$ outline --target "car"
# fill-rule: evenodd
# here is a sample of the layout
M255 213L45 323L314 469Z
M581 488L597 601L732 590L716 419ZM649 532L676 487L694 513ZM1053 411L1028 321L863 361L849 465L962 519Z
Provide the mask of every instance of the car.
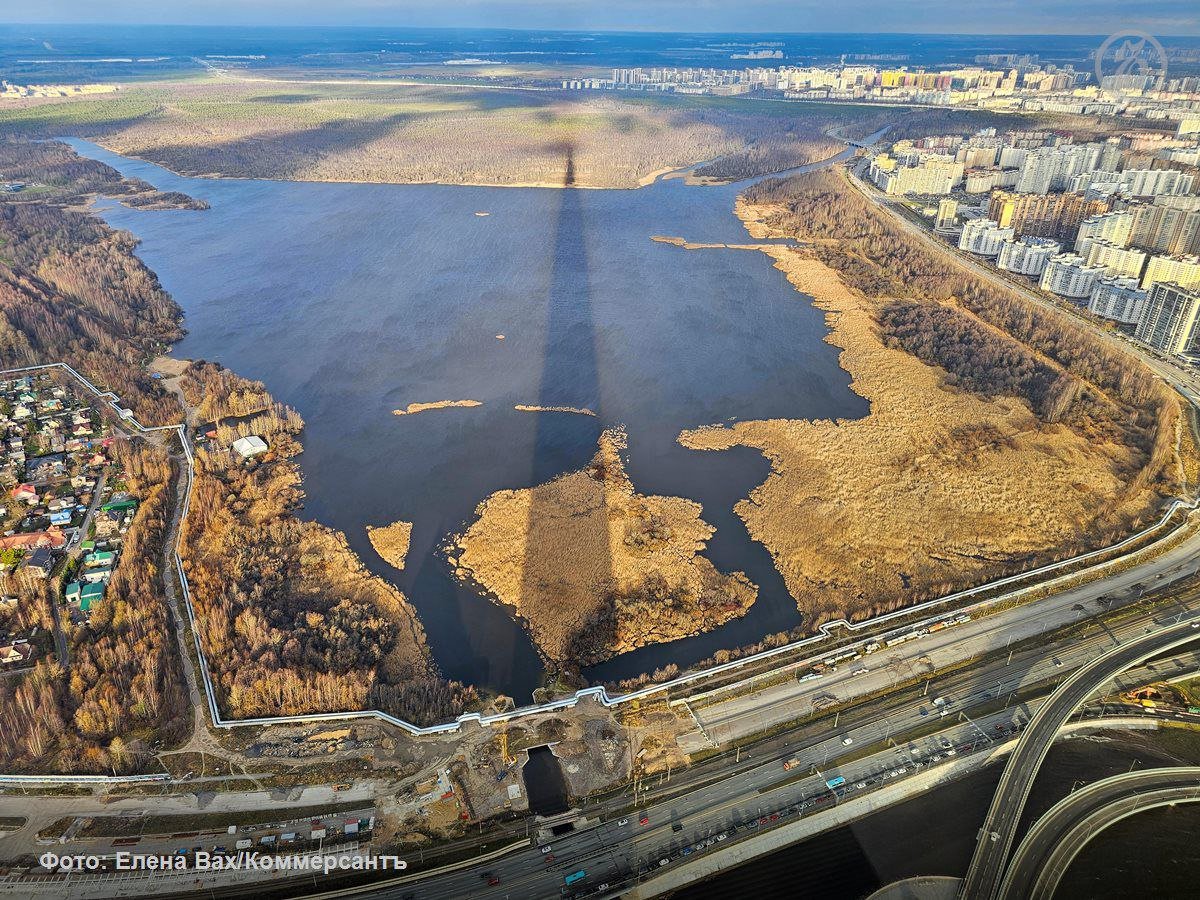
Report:
M927 716L928 714L928 710L924 707L920 707L919 712L920 716Z
M1053 662L1055 666L1060 668L1064 666L1061 660L1057 658L1053 658ZM1149 631L1149 628L1146 629Z
M770 821L776 821L780 818L780 814L776 813L774 813L769 816Z
M649 824L649 818L647 815L643 815L639 818L639 822L641 826L645 826Z
M691 847L684 847L681 853L685 856L691 855L693 851Z
M486 881L489 886L496 886L500 884L500 879L494 874L490 872L482 873L481 878Z
M551 846L547 845L540 848L541 854L549 854L552 850Z
M600 891L604 891L609 889L609 883L601 883L596 890Z
M771 820L766 816L761 816L757 821L759 825L765 825Z
M751 829L757 828L758 824L756 820L752 820L747 823L747 827Z
M672 823L672 831L676 833L683 831L683 826L681 822L676 821Z
M863 789L867 787L867 782L863 781L856 784L856 789Z
M544 857L544 862L549 865L555 861L555 857L551 854Z
M848 736L847 736L842 739L843 746L848 746L853 744L853 738Z
M617 823L618 827L622 827L626 826L630 823L628 818L621 818Z
M668 858L663 858L659 860L658 866L662 867L666 866L670 863Z
M719 842L725 841L728 837L727 833L723 832L716 836L716 841Z
M1189 626L1193 629L1200 629L1200 620L1197 620L1190 623L1192 624Z

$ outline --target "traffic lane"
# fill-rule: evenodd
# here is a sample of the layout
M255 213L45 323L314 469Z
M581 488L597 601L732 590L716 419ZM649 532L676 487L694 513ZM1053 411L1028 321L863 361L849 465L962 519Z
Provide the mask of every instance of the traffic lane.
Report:
M704 729L714 735L731 732L733 723L761 718L767 726L790 719L789 712L835 687L843 691L842 701L883 690L919 672L921 656L929 656L936 668L1031 638L1057 627L1090 618L1102 610L1075 609L1076 604L1092 603L1102 595L1121 592L1148 581L1153 585L1160 580L1153 573L1138 567L1087 585L1083 585L1022 607L983 617L925 636L894 649L877 651L851 664L853 671L866 666L868 673L854 676L850 666L817 680L802 683L791 681L748 696L692 708ZM1155 560L1162 574L1180 575L1200 571L1200 534L1195 535ZM714 711L713 706L732 706L732 712ZM1045 620L1052 617L1056 620L1050 625ZM899 671L908 666L909 673Z
M1169 649L1178 643L1200 639L1200 633L1191 621L1183 621L1178 624L1166 626L1113 649L1072 675L1054 697L1033 716L1021 741L1005 769L980 832L976 851L963 885L963 896L991 897L996 892L1033 779L1061 726L1088 697L1122 671L1135 665L1144 658Z
M1172 790L1175 796L1184 797L1190 791L1200 794L1200 767L1168 767L1124 774L1101 780L1069 795L1044 814L1031 828L1013 855L1001 888L1001 897L1016 898L1031 896L1031 886L1049 862L1053 849L1083 822L1117 801L1130 795Z

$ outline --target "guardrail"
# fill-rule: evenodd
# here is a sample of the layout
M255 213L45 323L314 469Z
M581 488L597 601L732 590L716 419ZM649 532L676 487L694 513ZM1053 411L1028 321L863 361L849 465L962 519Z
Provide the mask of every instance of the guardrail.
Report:
M226 729L369 719L386 722L416 737L452 733L469 724L488 727L576 706L580 701L591 698L609 709L685 686L834 639L838 631L875 633L892 621L955 604L1027 579L1053 575L1069 567L1073 570L1013 591L992 596L963 607L954 606L956 612L967 613L1014 600L1025 594L1118 562L1119 556L1082 569L1075 567L1139 542L1168 526L1176 512L1196 510L1198 501L1175 499L1157 522L1111 545L859 622L840 619L819 625L815 635L752 655L684 674L667 681L613 697L603 685L578 690L571 696L495 714L465 713L452 721L421 727L380 710L366 710L235 719L225 719L219 708L207 660L200 638L195 611L181 554L183 524L190 506L195 463L185 425L143 426L113 392L100 390L70 365L60 362L0 371L0 377L57 369L65 371L98 399L105 401L120 420L142 434L176 431L188 463L186 481L174 551L175 565L193 640L209 712L214 727ZM908 624L914 630L937 621L938 616ZM1186 521L1167 531L1160 541L1187 527ZM848 648L869 642L866 636ZM84 776L65 776L79 780Z

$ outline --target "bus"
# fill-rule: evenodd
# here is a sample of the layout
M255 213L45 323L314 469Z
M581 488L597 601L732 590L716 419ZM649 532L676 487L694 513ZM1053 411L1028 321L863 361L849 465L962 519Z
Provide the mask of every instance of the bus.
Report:
M568 886L575 884L585 878L586 874L585 870L579 870L565 877L565 884Z

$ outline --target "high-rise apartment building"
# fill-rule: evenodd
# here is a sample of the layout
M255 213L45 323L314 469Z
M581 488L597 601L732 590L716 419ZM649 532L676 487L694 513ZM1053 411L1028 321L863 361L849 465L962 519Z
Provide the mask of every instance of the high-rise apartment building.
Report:
M1107 273L1103 267L1088 265L1084 259L1074 254L1063 253L1051 258L1047 263L1039 282L1040 288L1071 299L1084 299L1089 298L1096 284Z
M1005 227L1013 227L1018 236L1052 237L1073 244L1081 222L1086 218L1109 211L1112 202L1101 199L1088 199L1077 193L1039 194L996 191L989 202L988 217Z
M1147 299L1145 313L1134 334L1139 339L1162 351L1175 354L1194 351L1196 347L1197 326L1200 321L1200 294L1172 283L1159 283L1152 288Z
M1077 253L1086 256L1093 241L1101 240L1120 247L1128 247L1134 223L1134 215L1131 211L1120 210L1089 217L1080 223L1074 246Z
M1027 237L1017 241L1008 241L1001 247L997 262L998 267L1004 270L1033 277L1040 277L1050 259L1061 253L1061 245L1055 240L1049 238Z
M1158 283L1175 283L1186 290L1200 285L1200 256L1154 256L1149 259L1142 280L1142 288L1149 289Z
M1127 248L1102 240L1089 241L1089 249L1085 258L1088 266L1102 266L1110 276L1126 276L1137 278L1141 275L1146 259L1146 252L1133 248Z
M1125 210L1134 217L1129 242L1146 250L1176 256L1200 253L1200 208L1187 208L1183 204L1191 198L1159 198L1152 204L1138 203L1129 205Z
M964 224L958 244L959 248L974 254L987 257L996 257L1006 241L1012 241L1016 235L1011 227L1002 227L989 219L976 219Z
M1140 288L1137 278L1120 276L1101 278L1094 287L1088 303L1089 311L1104 318L1127 325L1137 325L1143 317L1148 299L1148 292Z

